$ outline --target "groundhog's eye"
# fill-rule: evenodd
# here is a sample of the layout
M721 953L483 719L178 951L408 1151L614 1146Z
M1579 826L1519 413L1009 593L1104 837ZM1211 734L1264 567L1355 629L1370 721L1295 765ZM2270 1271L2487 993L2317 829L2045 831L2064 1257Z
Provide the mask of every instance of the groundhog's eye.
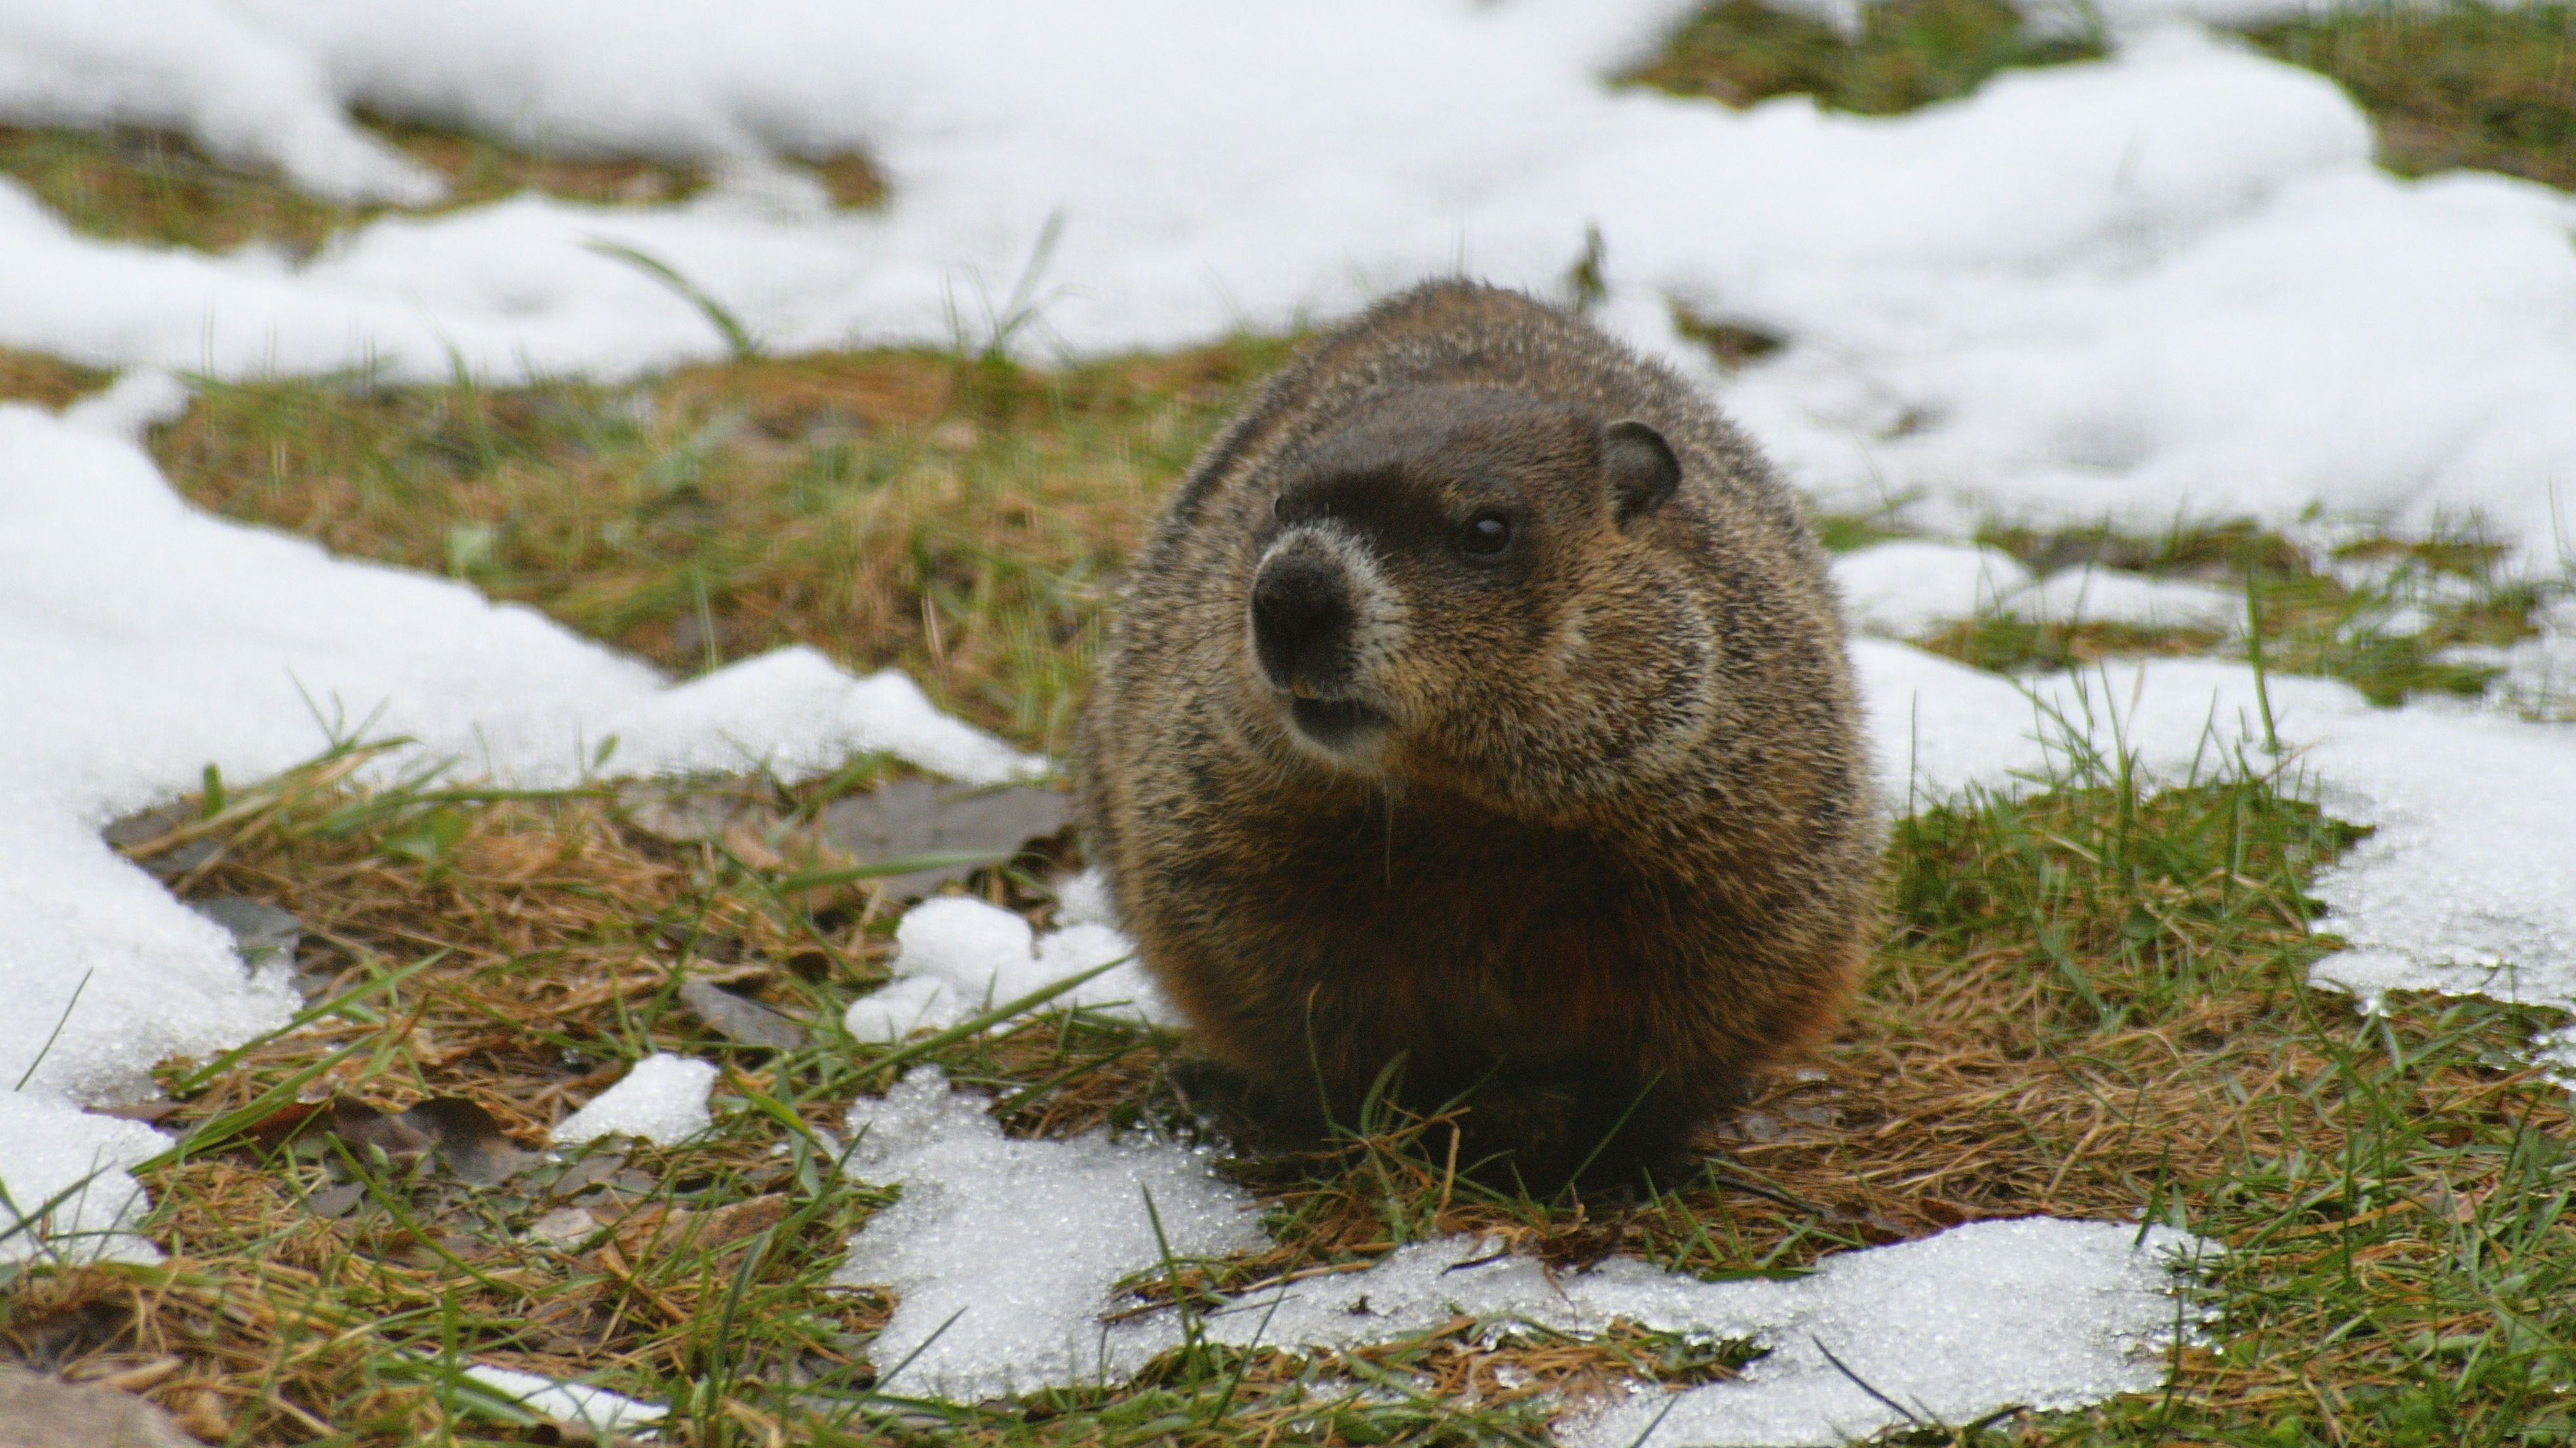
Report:
M1512 541L1513 529L1510 520L1500 513L1488 512L1479 514L1469 521L1460 533L1458 545L1462 551L1471 555L1490 557L1502 553Z

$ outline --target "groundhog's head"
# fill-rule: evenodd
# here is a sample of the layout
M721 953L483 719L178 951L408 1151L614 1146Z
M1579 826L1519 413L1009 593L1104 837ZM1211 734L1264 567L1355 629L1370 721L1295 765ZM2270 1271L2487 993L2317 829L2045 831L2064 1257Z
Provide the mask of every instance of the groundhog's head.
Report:
M1524 818L1578 814L1586 803L1666 775L1709 731L1713 645L1703 592L1692 583L1686 530L1668 526L1682 471L1673 449L1652 426L1507 394L1455 387L1404 392L1357 413L1271 471L1278 483L1246 556L1243 614L1251 645L1241 689L1253 739L1282 759L1377 779L1437 786Z

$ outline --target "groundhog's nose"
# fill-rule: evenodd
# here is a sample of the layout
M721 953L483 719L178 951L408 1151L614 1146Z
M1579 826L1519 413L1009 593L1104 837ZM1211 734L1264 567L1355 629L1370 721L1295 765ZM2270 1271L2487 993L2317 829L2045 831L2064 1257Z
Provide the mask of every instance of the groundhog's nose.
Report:
M1337 563L1305 553L1284 553L1265 562L1255 580L1251 600L1252 625L1259 662L1268 681L1303 698L1336 696L1347 686L1349 644L1355 617L1346 577Z

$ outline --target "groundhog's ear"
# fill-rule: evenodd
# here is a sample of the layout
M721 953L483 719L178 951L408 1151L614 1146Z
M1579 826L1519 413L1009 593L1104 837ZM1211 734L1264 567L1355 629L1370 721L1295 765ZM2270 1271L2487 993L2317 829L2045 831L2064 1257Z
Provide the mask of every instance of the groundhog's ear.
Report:
M1676 491L1682 474L1678 459L1662 435L1646 423L1631 419L1614 422L1604 432L1603 459L1616 520L1622 528L1661 505Z

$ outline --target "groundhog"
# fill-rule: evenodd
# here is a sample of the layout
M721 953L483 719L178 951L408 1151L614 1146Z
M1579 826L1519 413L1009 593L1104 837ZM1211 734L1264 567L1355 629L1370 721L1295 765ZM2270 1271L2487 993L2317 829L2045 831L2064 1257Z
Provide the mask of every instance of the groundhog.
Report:
M1879 828L1837 601L1800 506L1745 439L1690 385L1575 318L1507 289L1441 281L1392 298L1306 346L1194 463L1133 563L1080 730L1076 766L1084 847L1108 875L1144 965L1194 1026L1198 1043L1280 1121L1352 1126L1374 1093L1418 1114L1456 1109L1464 1166L1534 1186L1674 1169L1692 1131L1741 1097L1749 1075L1828 1027L1863 961Z

